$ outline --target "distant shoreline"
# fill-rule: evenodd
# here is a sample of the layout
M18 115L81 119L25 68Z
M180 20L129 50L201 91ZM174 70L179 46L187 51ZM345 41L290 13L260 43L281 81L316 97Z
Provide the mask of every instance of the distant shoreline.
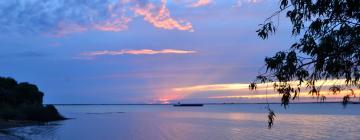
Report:
M124 104L118 103L120 104L44 104L47 105L55 105L59 106L66 105L64 106L69 105L77 105L81 106L86 105L172 105L176 103L162 104ZM202 103L200 104L209 105L224 105L241 104L282 104L279 102L274 102L266 103L263 102L259 103ZM292 104L342 104L342 102L296 102L294 103L289 103ZM350 102L347 104L360 104L360 102Z

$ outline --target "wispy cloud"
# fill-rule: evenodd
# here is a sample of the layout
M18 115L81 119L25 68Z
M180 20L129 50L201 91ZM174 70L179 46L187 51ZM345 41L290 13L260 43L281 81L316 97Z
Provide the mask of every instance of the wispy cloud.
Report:
M83 1L51 0L47 1L37 0L20 0L18 1L2 1L0 4L0 25L1 23L0 31L5 32L32 33L40 33L60 36L61 35L89 30L117 31L124 30L129 21L124 11L125 5L119 2L115 3L111 0L97 1Z
M193 31L192 23L182 20L177 20L170 16L170 11L166 5L166 0L161 0L161 3L157 3L153 1L131 0L120 0L116 1L112 0L94 1L80 1L58 0L50 0L46 1L38 0L19 0L17 1L4 1L0 2L0 29L2 33L39 33L49 35L62 36L67 34L92 30L109 31L116 32L128 29L128 25L136 16L144 16L144 20L158 28L172 30L172 29Z
M245 4L254 4L262 2L264 0L237 0L236 3L237 4L233 7L240 7L244 5Z
M213 0L199 0L195 2L190 5L190 7L200 7L212 4L213 2Z
M241 83L228 83L226 84L218 84L200 85L196 85L184 87L173 88L172 91L179 93L191 94L202 93L208 93L214 91L219 94L221 93L226 94L219 96L220 95L209 96L208 98L216 99L237 98L278 98L282 96L272 88L273 83L258 84L256 93L249 90L249 84ZM334 85L345 85L345 80L320 80L315 84L323 87L319 94L335 98L340 98L353 92L349 90L345 90L338 94L332 94L327 88ZM301 88L302 93L298 93L303 97L313 97L313 95L309 94L309 90L306 89L306 85ZM296 81L292 81L289 83L295 86L299 83ZM356 89L353 91L357 94L360 90ZM226 95L227 93L236 94L234 95Z
M133 8L134 12L138 15L144 16L144 19L153 25L158 28L167 29L174 29L190 31L194 31L191 23L186 21L180 20L176 20L171 17L170 12L166 5L166 0L162 0L161 2L161 6L160 7L156 7L154 4L150 3L148 4L144 7L136 6L138 7Z
M258 98L262 99L267 98L281 98L282 96L282 94L280 94L277 92L272 91L268 93L255 93L253 94L249 93L245 93L241 95L237 95L219 96L211 96L207 98L214 99L220 99L237 98L244 98L251 99ZM346 90L338 94L329 94L329 92L325 90L319 92L320 95L324 95L328 97L335 98L341 98L345 96L343 95L348 95L352 93L350 90ZM298 96L311 98L315 97L314 95L310 94L307 92L302 92L298 93ZM358 93L360 90L355 89L354 92Z
M236 83L232 84L219 84L201 85L197 85L193 86L185 87L174 88L173 90L179 92L195 92L212 91L224 91L235 90L248 89L248 84L239 84Z
M157 50L145 49L142 49L138 50L106 50L90 52L85 52L80 55L87 56L92 56L109 55L123 55L127 54L134 55L147 55L164 54L189 54L196 53L196 51L183 50L169 49Z
M201 85L197 85L185 87L180 87L172 89L175 91L184 92L193 92L212 91L221 91L240 90L248 90L249 88L249 83L228 83L226 84L217 84ZM320 80L316 82L316 85L326 86L341 85L346 85L345 80ZM275 83L264 83L262 84L258 84L257 87L258 90L265 90L267 86L268 87L270 87ZM288 83L294 86L298 85L299 82L297 81L290 81Z

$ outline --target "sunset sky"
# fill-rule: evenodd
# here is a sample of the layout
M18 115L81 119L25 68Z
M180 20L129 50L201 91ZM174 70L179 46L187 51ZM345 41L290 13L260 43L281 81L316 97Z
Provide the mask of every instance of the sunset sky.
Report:
M278 8L278 0L51 0L47 1L39 0L0 1L0 75L12 77L22 82L26 81L36 84L45 94L45 103L165 103L181 101L194 102L253 102L263 98L263 92L256 93L250 92L247 88L248 83L253 80L261 67L265 56L271 56L274 52L288 48L297 38L290 35L290 23L281 16L277 17L279 21L277 34L268 40L261 40L255 32L261 23Z

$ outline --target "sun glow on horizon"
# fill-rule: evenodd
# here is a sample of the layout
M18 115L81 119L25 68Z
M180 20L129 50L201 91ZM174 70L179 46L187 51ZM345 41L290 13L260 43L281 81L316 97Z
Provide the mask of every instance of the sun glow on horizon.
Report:
M257 84L257 91L249 91L249 84L239 83L229 83L227 84L220 84L198 85L190 86L173 88L172 90L178 94L185 94L189 96L194 95L200 93L209 93L215 91L214 96L209 96L206 98L213 99L238 99L236 98L252 99L277 98L281 98L281 94L274 90L272 86L275 83L269 83ZM337 94L333 94L326 88L335 85L346 85L345 80L341 79L342 80L319 80L316 85L324 87L320 90L319 95L334 98L342 98L344 95L348 95L352 93L352 91L348 90L344 90ZM317 96L309 94L309 92L303 84L300 91L299 96L313 98ZM290 84L293 85L297 85L299 81L291 81ZM353 92L358 93L360 93L360 89L354 89Z

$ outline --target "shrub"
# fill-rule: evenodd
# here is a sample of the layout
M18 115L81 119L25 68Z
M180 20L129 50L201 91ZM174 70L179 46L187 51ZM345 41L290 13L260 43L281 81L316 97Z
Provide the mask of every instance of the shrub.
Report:
M11 78L6 78L0 77L0 119L11 120L18 120L41 121L50 121L61 120L66 119L60 115L55 106L49 105L43 106L43 98L44 94L40 91L37 86L29 83L23 82L25 83L19 83L15 80Z

